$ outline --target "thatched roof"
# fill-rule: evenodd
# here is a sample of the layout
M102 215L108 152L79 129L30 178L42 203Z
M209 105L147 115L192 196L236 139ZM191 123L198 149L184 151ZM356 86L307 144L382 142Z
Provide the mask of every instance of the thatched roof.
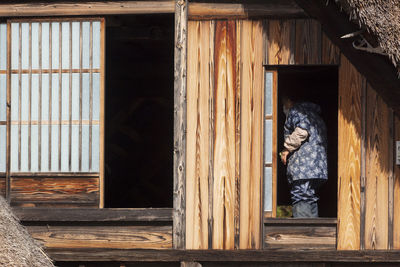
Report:
M389 57L393 64L398 67L400 66L400 0L335 0L350 16L350 20L357 22L361 28L365 28L371 34L376 37L379 45L382 49Z
M0 266L43 267L54 266L52 262L49 258L43 251L40 245L31 237L26 229L20 224L18 219L12 212L6 201L0 195Z

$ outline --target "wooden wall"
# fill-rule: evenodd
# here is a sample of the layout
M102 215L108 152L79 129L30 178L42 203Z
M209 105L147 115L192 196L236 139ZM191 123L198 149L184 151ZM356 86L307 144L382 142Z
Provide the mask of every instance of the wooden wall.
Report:
M260 248L262 204L262 152L263 62L270 65L305 65L310 64L335 65L339 66L338 156L338 193L337 248L343 250L400 248L400 223L398 218L400 198L400 169L393 164L393 139L400 139L400 124L399 119L369 84L367 78L363 77L322 31L320 24L313 20L304 19L288 20L213 20L189 21L188 64L188 109L187 162L186 249L239 249ZM268 240L275 230L266 228L264 237Z
M192 249L208 249L261 248L261 230L262 146L263 69L262 65L263 53L263 34L262 23L248 20L238 21L227 21L189 21L188 44L188 86L187 119L188 125L187 140L186 247Z
M262 247L261 237L263 232L263 210L262 206L263 190L262 172L263 144L263 109L264 69L262 64L280 65L295 64L339 64L339 51L322 32L320 24L312 20L299 19L295 20L214 20L188 21L188 51L187 134L186 211L186 249L256 249Z

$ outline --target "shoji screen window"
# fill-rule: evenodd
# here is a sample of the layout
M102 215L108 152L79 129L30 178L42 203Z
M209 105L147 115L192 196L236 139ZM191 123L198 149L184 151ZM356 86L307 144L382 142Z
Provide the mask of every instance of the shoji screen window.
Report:
M277 153L277 143L276 139L277 125L277 72L267 70L265 73L265 80L264 84L265 88L264 93L264 173L263 171L264 179L264 212L267 217L276 217L276 189Z
M14 20L8 21L8 91L10 95L9 124L9 153L10 167L7 176L8 182L7 195L15 205L24 205L55 204L70 206L101 206L101 189L102 185L103 110L104 30L102 19Z

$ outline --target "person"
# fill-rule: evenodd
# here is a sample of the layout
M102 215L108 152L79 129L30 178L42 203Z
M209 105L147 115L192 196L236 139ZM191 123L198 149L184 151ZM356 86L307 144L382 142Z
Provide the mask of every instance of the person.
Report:
M326 126L320 114L322 112L319 105L309 102L294 102L290 97L283 97L283 107L286 118L284 129L284 148L280 153L280 157L283 164L287 166L287 178L291 188L290 192L293 208L293 217L318 217L318 189L328 178L327 153L327 131Z

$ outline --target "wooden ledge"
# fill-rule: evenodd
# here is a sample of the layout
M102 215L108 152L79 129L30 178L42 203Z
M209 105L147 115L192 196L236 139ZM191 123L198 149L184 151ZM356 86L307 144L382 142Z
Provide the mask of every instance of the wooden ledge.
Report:
M293 225L300 226L336 226L337 222L337 218L266 218L265 216L264 221L264 225L287 226L295 226Z
M102 249L98 248L82 249L49 248L45 250L53 260L58 261L100 262L105 261L128 262L138 262L142 261L151 262L177 262L181 261L198 262L389 262L400 262L400 255L399 251L381 251L377 250L373 251L348 251L326 250L322 251L314 250L281 250L277 249L259 250L236 250L232 251L212 250L143 250L121 249Z
M102 209L60 208L48 209L50 208L18 208L14 207L13 211L22 222L172 222L172 208L131 208L133 209L125 208L106 208Z

